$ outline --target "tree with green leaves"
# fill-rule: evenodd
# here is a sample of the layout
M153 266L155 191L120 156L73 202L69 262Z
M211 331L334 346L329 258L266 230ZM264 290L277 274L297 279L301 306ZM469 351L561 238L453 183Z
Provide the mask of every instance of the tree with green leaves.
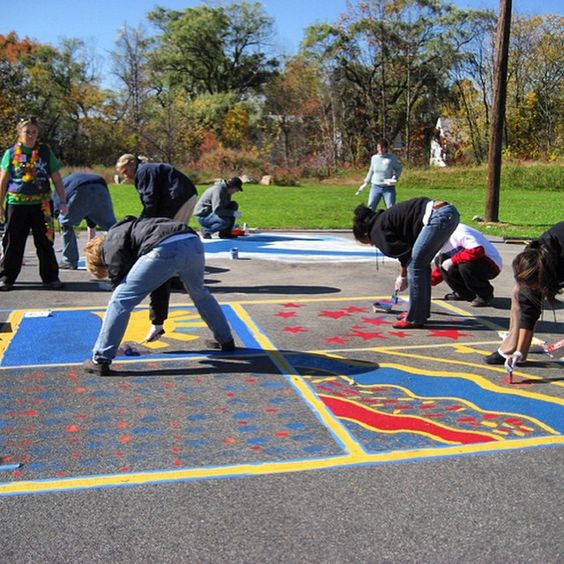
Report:
M178 11L159 8L148 14L148 18L161 31L156 37L156 48L151 56L154 71L168 76L167 82L172 86L181 86L190 97L206 94L233 92L239 96L250 95L260 92L266 80L276 72L278 60L268 57L266 51L272 32L272 20L264 11L260 3L244 3L216 7L199 6Z

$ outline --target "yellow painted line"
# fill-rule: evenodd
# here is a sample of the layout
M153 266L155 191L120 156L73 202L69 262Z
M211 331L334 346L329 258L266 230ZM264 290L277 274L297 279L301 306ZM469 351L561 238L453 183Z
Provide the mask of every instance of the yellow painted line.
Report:
M58 492L80 489L123 486L141 485L192 480L228 478L340 468L350 466L407 461L429 458L441 458L455 455L494 452L534 447L564 445L564 437L542 437L504 441L496 441L472 445L459 445L452 447L429 448L370 454L361 452L342 456L321 459L236 465L220 467L188 468L150 472L144 472L94 476L0 483L0 496L23 494Z
M275 347L268 337L261 332L244 308L239 304L232 304L231 306L241 320L252 333L254 337L271 358L276 367L289 377L296 390L298 390L306 402L319 417L324 425L333 432L347 451L354 454L364 452L362 448L358 442L354 440L348 431L330 411L306 383L302 377L296 373L288 363L285 358Z
M503 327L488 320L481 317L477 316L473 313L460 308L447 301L435 299L432 302L452 312L465 317L475 319L486 327L496 331L503 330Z
M5 323L9 324L11 330L8 332L4 332L0 333L0 362L1 362L5 353L12 341L16 334L24 314L24 310L13 310L9 315Z

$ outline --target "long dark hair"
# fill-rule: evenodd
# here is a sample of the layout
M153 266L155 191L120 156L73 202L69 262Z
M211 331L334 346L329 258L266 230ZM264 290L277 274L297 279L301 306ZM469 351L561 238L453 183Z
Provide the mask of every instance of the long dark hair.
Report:
M560 290L560 281L556 273L558 258L554 256L548 247L543 245L541 241L532 241L522 252L515 257L512 264L515 279L519 286L529 289L539 293L550 302L554 303L556 295Z
M353 225L353 233L355 238L359 241L370 237L370 231L372 223L372 220L376 214L373 210L363 204L359 204L354 210Z

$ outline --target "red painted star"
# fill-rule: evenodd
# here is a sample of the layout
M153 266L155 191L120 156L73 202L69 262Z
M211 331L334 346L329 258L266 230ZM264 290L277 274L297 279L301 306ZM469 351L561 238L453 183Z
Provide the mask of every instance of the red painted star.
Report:
M303 304L291 303L284 303L286 304L281 304L282 307L293 308L298 308L303 307Z
M287 318L294 317L297 315L296 312L292 311L285 311L287 312L282 311L275 314L275 316L278 316L283 318Z
M347 334L347 336L358 337L362 338L363 340L380 339L384 339L388 338L386 337L380 332L372 332L354 331L353 333L349 334Z
M362 318L362 321L367 324L378 326L388 324L392 324L392 322L391 321L387 321L382 317L378 317L376 318Z
M318 315L321 317L328 317L334 319L338 319L345 316L350 316L350 314L344 311L330 311L324 310Z
M335 337L328 338L324 338L327 343L330 343L343 344L348 342L348 340L338 336Z
M429 332L430 336L442 337L451 339L456 340L464 336L471 336L471 334L463 333L455 329L453 330L430 330Z
M285 332L293 333L294 334L303 332L307 332L307 329L305 329L300 326L292 327L287 326L282 330Z
M400 338L404 338L410 335L409 334L409 333L402 331L390 331L389 334L396 337Z
M345 308L340 308L343 310L347 312L352 313L360 312L364 313L368 312L368 309L366 308L361 308L354 306L349 306Z

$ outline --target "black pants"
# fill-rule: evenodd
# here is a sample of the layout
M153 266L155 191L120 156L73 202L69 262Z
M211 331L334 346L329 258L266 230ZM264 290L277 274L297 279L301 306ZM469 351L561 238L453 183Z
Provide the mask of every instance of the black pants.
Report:
M40 204L24 205L15 205L7 204L5 231L2 242L4 255L0 267L0 278L11 284L15 282L21 270L27 238L31 228L39 264L39 271L41 279L45 284L58 280L59 270L54 249L53 234L53 221L52 216L46 217ZM48 228L52 231L49 237Z
M499 270L491 260L484 257L477 260L454 265L447 271L441 269L442 274L445 281L454 291L464 298L471 300L478 296L487 300L492 299L494 291L489 281L494 278L499 274Z

